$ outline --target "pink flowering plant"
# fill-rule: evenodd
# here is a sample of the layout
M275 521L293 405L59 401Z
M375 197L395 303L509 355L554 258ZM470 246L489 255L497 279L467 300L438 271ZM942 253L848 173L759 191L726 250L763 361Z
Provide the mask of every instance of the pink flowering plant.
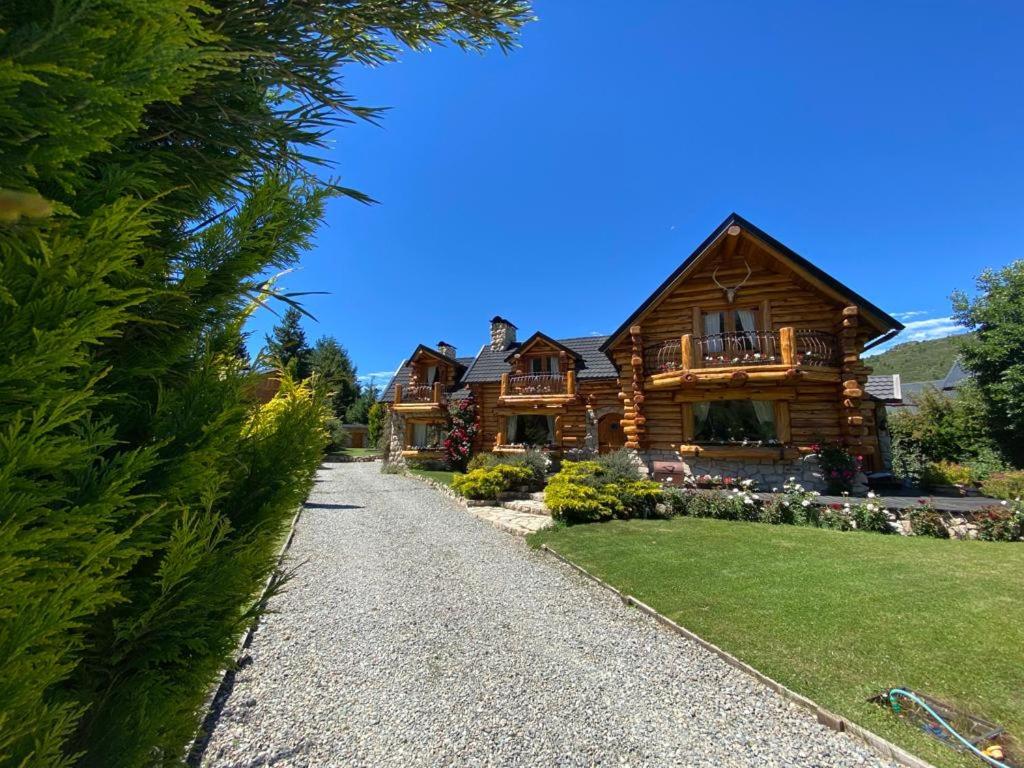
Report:
M449 407L448 416L448 431L443 443L443 447L446 460L450 468L460 471L464 471L471 457L472 445L478 430L477 408L473 396L452 402Z
M818 456L819 465L828 488L829 493L838 494L851 491L856 476L861 470L863 460L862 456L851 453L847 446L840 443L821 443L812 446L811 451Z

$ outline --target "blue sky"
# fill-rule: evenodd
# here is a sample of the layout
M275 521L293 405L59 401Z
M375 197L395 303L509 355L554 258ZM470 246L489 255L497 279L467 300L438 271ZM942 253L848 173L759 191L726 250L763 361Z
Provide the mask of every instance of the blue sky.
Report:
M538 21L524 31L521 49L506 57L494 52L482 57L439 48L378 69L348 68L345 84L365 104L391 107L380 127L356 124L336 131L330 155L343 182L375 197L377 206L332 200L316 245L284 283L288 290L330 290L305 302L320 323L306 322L309 338L330 333L348 348L361 372L382 381L417 344L447 340L472 355L486 339L488 318L498 313L518 324L523 337L539 329L558 338L611 332L730 211L736 211L908 324L903 340L949 334L949 294L955 287L970 289L980 270L1021 258L1024 192L1024 61L1020 54L1024 4L991 2L606 2L595 0L537 0ZM258 348L275 318L263 311L252 320L251 347Z

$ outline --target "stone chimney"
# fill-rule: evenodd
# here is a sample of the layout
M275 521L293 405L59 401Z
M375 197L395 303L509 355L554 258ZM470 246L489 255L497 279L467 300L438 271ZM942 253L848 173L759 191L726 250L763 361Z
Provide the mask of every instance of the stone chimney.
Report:
M490 349L493 351L500 351L508 349L516 340L516 326L509 321L499 316L494 316L490 322Z
M444 341L438 341L436 347L439 352L444 356L451 359L456 359L456 348L450 344Z

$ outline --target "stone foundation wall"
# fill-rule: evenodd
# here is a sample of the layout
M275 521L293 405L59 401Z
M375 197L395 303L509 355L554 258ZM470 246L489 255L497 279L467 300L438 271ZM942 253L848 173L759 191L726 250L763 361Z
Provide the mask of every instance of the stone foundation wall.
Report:
M673 452L646 451L637 455L649 473L653 474L653 462L658 461L669 461L683 464L687 474L695 476L707 474L754 480L758 489L764 491L779 488L791 477L806 488L823 492L826 488L816 457L812 455L793 460L749 459L741 460L692 457L681 457Z

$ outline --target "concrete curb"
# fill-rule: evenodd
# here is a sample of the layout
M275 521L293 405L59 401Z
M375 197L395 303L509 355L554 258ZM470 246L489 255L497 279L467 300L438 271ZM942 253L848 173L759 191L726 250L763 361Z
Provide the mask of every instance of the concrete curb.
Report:
M717 656L729 665L750 676L787 700L813 713L819 722L835 731L848 733L864 742L881 756L894 761L908 768L935 768L932 764L916 756L869 730L845 719L841 716L822 707L812 700L795 692L724 650L670 619L631 595L627 595L562 555L545 543L539 548L618 597L625 605L634 607L671 631L699 645Z
M198 768L204 755L214 728L224 706L232 690L237 670L241 668L248 648L260 623L258 617L242 635L234 654L234 664L223 671L217 684L206 700L203 709L205 713L198 730L186 753L185 763L192 768ZM288 532L277 556L274 571L268 577L260 594L259 603L264 601L275 574L280 570L286 555L293 541L304 507L305 501L295 512Z

